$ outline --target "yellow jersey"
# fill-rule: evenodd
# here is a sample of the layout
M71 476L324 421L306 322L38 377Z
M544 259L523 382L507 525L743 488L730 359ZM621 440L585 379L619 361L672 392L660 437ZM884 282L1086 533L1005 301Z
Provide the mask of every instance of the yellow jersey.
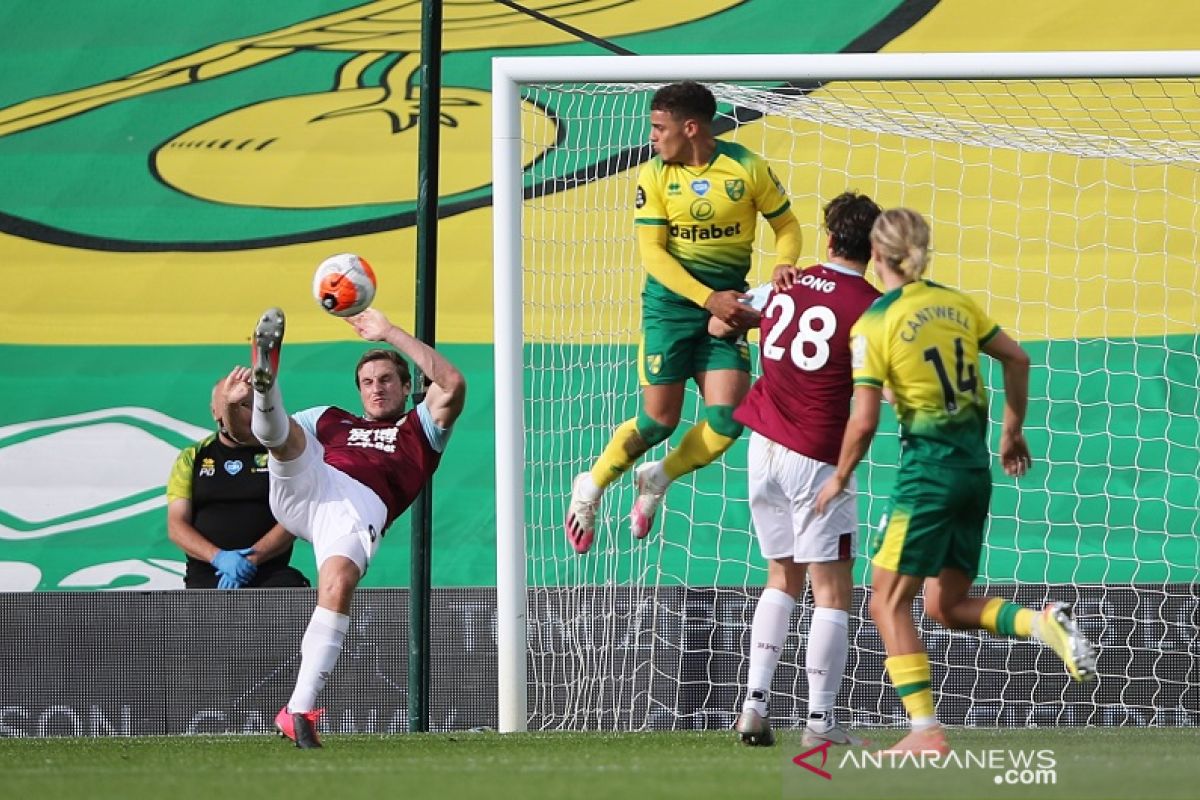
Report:
M657 156L642 166L638 176L634 224L668 226L667 251L697 280L715 290L744 289L751 264L758 213L770 220L790 209L790 200L783 186L763 159L740 144L717 140L714 155L707 165L696 167L664 162ZM647 277L646 296L673 301L681 299L651 276Z
M854 385L890 386L894 395L894 407L900 423L904 458L964 467L987 468L991 462L986 440L988 416L987 394L980 369L979 350L1001 330L970 298L957 290L922 279L886 293L872 304L850 331Z

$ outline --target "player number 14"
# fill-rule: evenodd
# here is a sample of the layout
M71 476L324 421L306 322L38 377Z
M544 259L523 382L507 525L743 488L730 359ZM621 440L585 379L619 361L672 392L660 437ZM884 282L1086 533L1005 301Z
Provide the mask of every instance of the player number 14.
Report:
M944 402L947 412L954 413L958 408L957 394L946 369L941 353L937 347L929 347L923 352L924 360L932 364L937 375L943 392ZM978 382L974 364L966 364L963 343L961 337L955 337L955 382L958 392L974 395Z

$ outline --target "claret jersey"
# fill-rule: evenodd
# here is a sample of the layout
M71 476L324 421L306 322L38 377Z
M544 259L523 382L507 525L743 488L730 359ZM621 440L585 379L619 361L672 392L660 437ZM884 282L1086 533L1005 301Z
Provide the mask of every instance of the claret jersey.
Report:
M323 446L325 462L363 484L375 492L388 509L387 526L411 505L438 466L449 431L437 427L422 404L397 420L385 421L369 420L336 407L317 407L295 415L296 422L310 431Z
M837 463L853 390L849 339L852 326L880 294L856 271L834 264L818 264L805 269L787 292L772 292L762 312L760 345L762 373L735 412L735 419L755 431L803 455L832 465Z

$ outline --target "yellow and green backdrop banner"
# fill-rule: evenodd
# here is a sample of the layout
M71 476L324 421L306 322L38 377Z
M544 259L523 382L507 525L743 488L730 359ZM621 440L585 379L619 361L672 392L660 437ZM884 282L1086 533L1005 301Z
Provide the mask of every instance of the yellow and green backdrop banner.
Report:
M177 450L209 432L208 393L215 379L248 358L248 332L263 307L281 305L290 319L281 381L289 409L328 403L358 409L351 368L363 346L343 323L323 313L310 297L310 272L323 257L348 250L370 258L381 281L377 305L403 325L413 321L420 11L418 0L162 3L65 1L56 3L13 2L0 7L0 272L5 290L0 332L0 590L179 587L182 555L166 538L164 483ZM1170 409L1153 447L1114 444L1098 417L1078 427L1074 441L1056 438L1064 464L1043 493L997 494L996 557L986 566L989 580L1195 581L1196 399L1176 387L1197 385L1195 331L1161 330L1096 344L1056 334L1027 344L1037 363L1060 364L1077 378L1036 388L1030 419L1048 419L1089 392L1135 393L1146 408ZM600 49L497 3L445 3L438 343L468 376L471 397L435 484L434 585L489 585L494 582L493 379L491 361L490 58L499 55L597 55ZM1200 23L1200 10L1158 0L1131 15L1125 3L1016 0L999 9L966 0L819 2L756 0L551 4L527 3L639 54L1180 48ZM1170 486L1130 482L1079 505L1080 487L1149 458L1169 465ZM392 536L364 581L371 586L407 585L407 536ZM742 582L729 563L691 581ZM293 562L312 576L311 552L301 546ZM1144 352L1193 354L1164 362L1138 358ZM1134 535L1138 530L1192 533L1188 536ZM1065 517L1054 505L1076 497ZM744 464L744 444L727 457Z

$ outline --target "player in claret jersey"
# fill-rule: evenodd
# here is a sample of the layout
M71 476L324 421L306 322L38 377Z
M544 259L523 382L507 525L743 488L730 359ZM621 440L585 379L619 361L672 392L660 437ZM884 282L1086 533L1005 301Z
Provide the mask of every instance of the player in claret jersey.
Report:
M284 331L284 312L274 307L263 314L254 331L253 408L251 423L253 434L269 451L270 503L277 520L296 536L312 542L318 569L318 603L302 641L299 675L292 697L276 718L276 727L300 747L320 747L315 726L322 711L315 708L316 699L338 659L349 623L350 599L389 525L412 503L438 466L452 426L463 409L466 385L462 374L440 354L390 322L382 313L371 308L347 320L365 341L384 341L412 360L430 382L425 399L411 411L405 412L412 381L406 361L390 349L371 349L360 358L354 374L364 410L361 417L336 407L316 407L289 417L283 407L276 380ZM229 402L238 403L251 389L244 384L240 392L230 392Z
M853 324L880 294L863 278L870 256L870 230L881 209L868 197L847 191L830 201L824 208L828 260L800 271L778 267L773 275L774 292L767 298L760 325L762 374L733 416L752 431L749 446L749 495L752 517L762 554L768 561L768 582L758 602L752 624L747 691L737 730L746 745L771 745L774 739L768 720L769 690L795 603L804 591L806 576L810 577L816 606L807 640L806 665L809 687L809 714L802 742L807 748L822 743L861 744L835 721L833 710L847 658L853 558L857 548L857 511L853 485L822 515L810 508L818 488L834 470L850 408L852 377L849 332Z

